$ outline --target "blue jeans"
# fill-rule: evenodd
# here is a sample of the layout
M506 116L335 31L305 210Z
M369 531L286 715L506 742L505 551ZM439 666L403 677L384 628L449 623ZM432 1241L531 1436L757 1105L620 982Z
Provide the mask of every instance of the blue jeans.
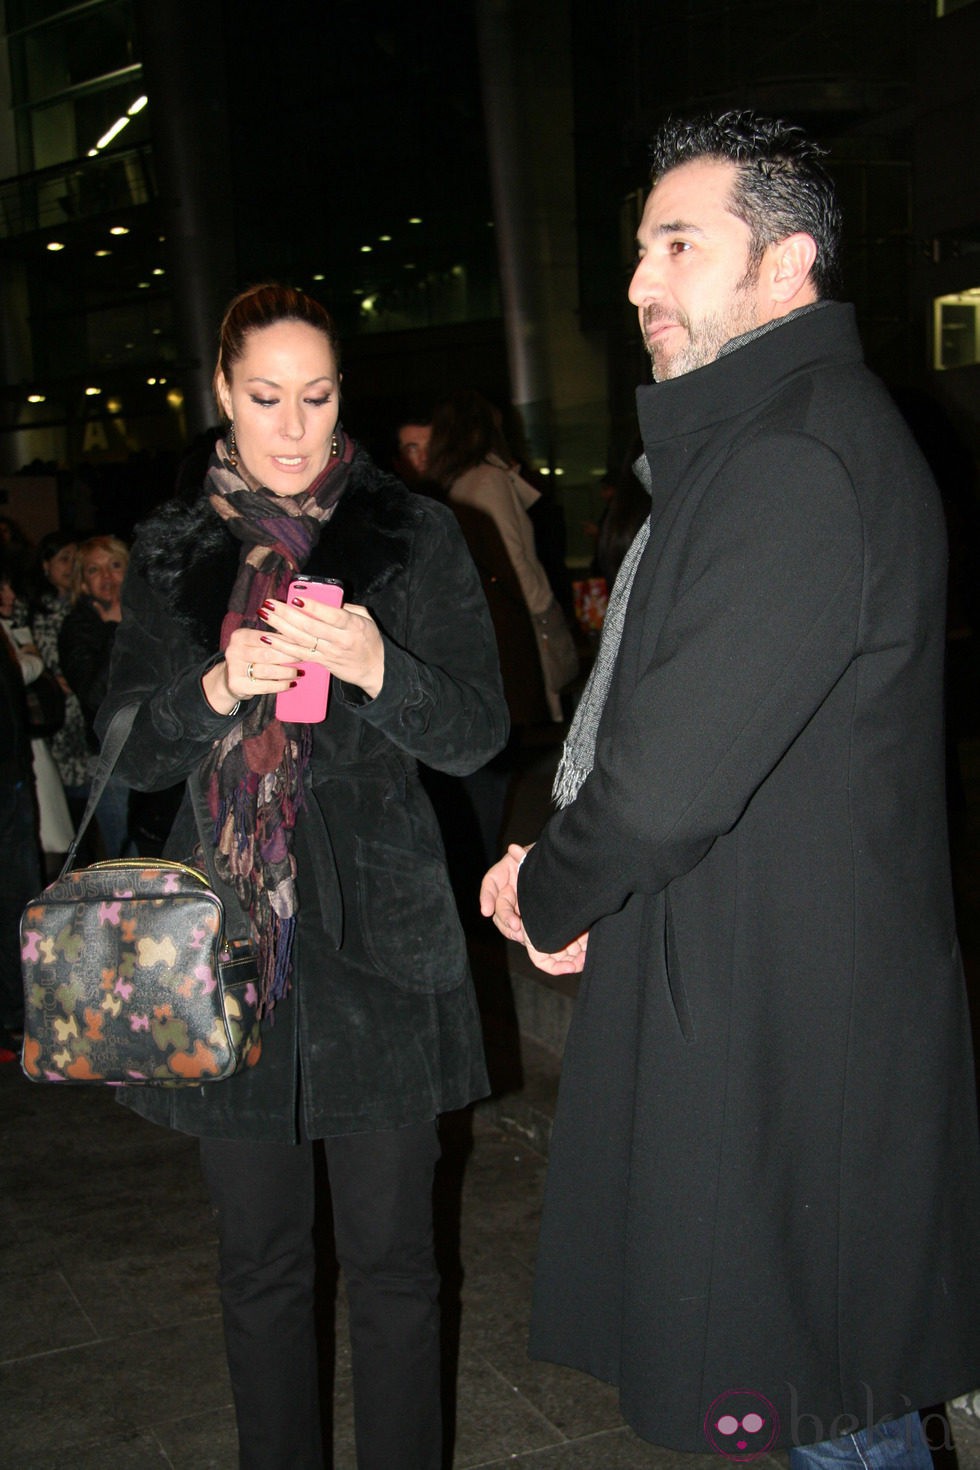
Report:
M96 808L95 817L101 835L106 857L110 859L129 856L134 850L129 833L129 788L115 775L111 775Z
M838 1470L842 1467L849 1467L853 1470L932 1470L932 1457L927 1445L918 1413L913 1413L894 1420L888 1420L855 1433L801 1448L792 1448L789 1454L790 1470Z

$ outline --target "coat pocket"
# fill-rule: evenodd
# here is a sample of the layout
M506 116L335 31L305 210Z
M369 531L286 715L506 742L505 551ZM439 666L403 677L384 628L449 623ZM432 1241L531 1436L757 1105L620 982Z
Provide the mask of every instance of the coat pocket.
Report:
M384 843L357 838L356 849L357 894L362 942L370 962L398 988L414 993L436 993L452 990L468 976L465 942L445 867L442 861Z
M695 1026L683 980L669 893L665 893L664 946L664 964L670 1003L681 1034L686 1042L693 1043L696 1039Z

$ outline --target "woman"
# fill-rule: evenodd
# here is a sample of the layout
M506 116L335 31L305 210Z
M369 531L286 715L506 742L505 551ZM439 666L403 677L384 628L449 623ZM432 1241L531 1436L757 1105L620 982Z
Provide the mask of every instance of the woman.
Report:
M493 406L474 390L460 390L435 407L428 453L428 476L443 487L460 523L483 580L498 637L504 683L513 723L520 726L560 718L560 704L552 705L544 688L531 616L543 614L553 600L553 591L536 553L533 529L528 512L540 494L510 468L511 457Z
M214 393L232 427L217 447L201 493L192 504L171 503L140 529L127 584L101 733L114 710L138 700L140 709L120 762L123 779L151 790L185 776L205 789L215 818L215 861L250 913L261 956L263 1033L259 1063L223 1083L169 1092L131 1090L125 1100L145 1116L200 1136L204 1171L219 1221L221 1296L243 1467L290 1470L322 1466L316 1382L312 1140L323 1139L332 1192L336 1244L350 1306L358 1465L364 1470L438 1470L440 1455L438 1278L433 1256L431 1204L437 1116L487 1092L477 1010L434 817L417 781L416 759L458 773L484 762L505 742L507 726L493 638L478 580L450 512L380 472L340 426L338 346L331 318L314 300L288 287L263 284L234 298L222 323ZM303 665L319 664L333 675L327 717L315 725L281 725L274 699L303 678ZM341 580L347 599L342 609L285 600L289 581L299 572ZM186 801L168 843L168 854L187 858L196 842Z
M57 676L65 694L65 717L63 725L49 740L52 755L59 772L74 820L78 822L84 809L89 783L90 755L84 715L79 701L61 671L58 643L59 634L71 607L71 592L77 549L76 540L70 532L54 531L43 537L37 548L36 575L41 590L32 606L30 621L35 641L47 668Z
M82 707L91 752L97 749L94 719L107 690L112 649L122 615L121 591L129 557L127 546L113 535L96 535L79 544L72 572L71 593L72 605L63 622L58 637L58 652L63 676ZM98 803L96 818L107 858L121 857L130 851L129 788L117 773L112 775Z
M524 728L561 719L560 694L546 688L533 618L544 614L554 601L552 587L537 555L529 510L540 494L515 472L496 408L474 390L460 390L435 406L428 452L428 477L444 489L481 576L495 631L512 732L507 751L463 782L479 829L484 857L491 862L498 853L509 788Z

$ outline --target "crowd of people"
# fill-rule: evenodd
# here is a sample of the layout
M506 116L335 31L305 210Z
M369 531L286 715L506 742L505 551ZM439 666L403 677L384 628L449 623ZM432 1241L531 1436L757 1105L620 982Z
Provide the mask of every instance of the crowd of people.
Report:
M945 833L942 691L946 615L944 518L934 480L894 405L864 365L851 309L835 298L841 216L821 152L799 129L745 112L669 122L658 137L630 292L655 380L637 394L641 440L632 473L613 486L595 554L612 587L601 643L566 737L551 818L535 842L511 846L483 878L481 912L547 976L582 975L555 1123L534 1299L532 1353L617 1384L625 1418L655 1444L746 1460L787 1447L793 1470L845 1465L929 1470L918 1411L980 1381L980 1179L973 1065ZM438 1273L433 1246L432 1189L440 1115L488 1092L478 1009L442 838L423 772L468 794L479 820L481 860L496 856L512 756L530 727L564 723L570 700L547 645L570 608L559 521L482 395L462 390L399 425L398 476L381 469L342 423L338 334L325 307L292 287L269 282L240 292L223 315L213 384L224 427L126 547L113 537L48 538L30 559L9 528L0 571L4 657L3 841L30 833L35 855L5 869L3 1024L16 1033L12 920L39 873L32 781L45 833L57 830L29 733L27 693L53 674L65 708L36 730L70 813L84 798L94 749L121 708L138 707L99 828L104 849L126 850L138 799L161 802L155 838L165 855L213 868L238 894L258 951L261 1042L248 1067L220 1083L182 1088L120 1087L118 1100L148 1120L195 1136L217 1223L221 1304L243 1470L318 1470L322 1465L315 1313L314 1152L326 1155L337 1254L348 1291L358 1470L442 1470ZM313 668L332 676L326 717L283 720L276 702ZM342 584L341 606L292 595L297 574ZM198 832L193 797L214 823Z
M7 518L0 528L0 639L7 678L4 806L14 825L2 834L5 848L18 847L20 856L4 887L0 1026L4 1033L3 1055L8 1058L19 1041L23 1019L23 1001L16 939L21 908L61 868L86 803L99 748L93 720L107 686L113 639L121 617L120 593L128 558L127 546L114 535L93 535L79 540L69 532L51 530L34 547L16 523ZM129 791L114 776L100 799L86 856L116 858L132 850ZM18 675L11 686L10 669Z

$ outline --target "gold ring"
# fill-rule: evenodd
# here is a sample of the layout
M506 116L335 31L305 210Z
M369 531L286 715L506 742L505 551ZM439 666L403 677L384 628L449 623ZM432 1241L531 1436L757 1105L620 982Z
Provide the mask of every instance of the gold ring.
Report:
M310 650L310 654L315 654L317 650L319 638L315 636L313 645Z
M247 665L246 672L247 676L250 681L254 681L254 664L250 661Z

